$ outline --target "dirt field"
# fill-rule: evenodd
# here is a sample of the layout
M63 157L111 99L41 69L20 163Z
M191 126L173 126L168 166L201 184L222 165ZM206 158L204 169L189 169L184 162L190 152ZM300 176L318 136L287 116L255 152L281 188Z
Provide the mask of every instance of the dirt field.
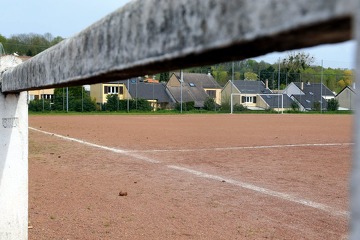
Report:
M348 232L348 183L351 161L352 115L230 115L145 116L29 116L29 218L30 222L29 239L274 239L346 239Z

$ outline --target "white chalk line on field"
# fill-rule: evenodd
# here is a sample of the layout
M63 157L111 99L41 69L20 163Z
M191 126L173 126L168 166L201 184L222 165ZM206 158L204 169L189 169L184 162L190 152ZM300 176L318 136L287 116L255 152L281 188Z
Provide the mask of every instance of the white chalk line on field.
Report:
M333 208L327 205L304 199L284 193L275 191L244 182L239 181L223 177L202 172L188 168L183 167L174 165L166 165L169 169L173 169L197 176L203 178L224 182L236 186L281 199L292 202L307 206L315 209L324 211L334 216L349 217L349 211L340 211ZM161 163L160 161L136 154L132 152L121 149L113 148L92 143L78 139L49 132L30 127L29 129L48 135L54 136L65 140L72 141L88 146L101 149L128 156L141 160L152 163ZM351 145L349 144L313 144L310 146L325 146L332 146ZM309 144L301 144L305 146ZM275 145L278 146L285 146L283 145Z
M104 146L92 143L78 139L53 133L41 130L35 128L29 127L29 129L49 135L57 137L62 139L79 143L84 145L109 151L116 153L122 154L128 156L133 157L137 159L152 163L160 163L159 161L152 159L121 149Z
M264 149L279 148L283 148L304 147L325 147L342 146L346 146L353 145L353 143L311 143L309 144L292 144L274 145L252 146L227 147L215 148L206 148L184 149L163 149L141 150L132 150L128 152L132 152L145 153L152 152L182 152L203 151L214 151L235 150L243 150Z
M267 195L275 197L292 202L300 204L320 210L327 212L335 216L342 216L349 217L349 211L340 211L333 208L324 204L319 203L312 201L307 200L288 194L271 190L247 183L227 178L224 178L220 176L214 175L209 174L191 169L174 165L167 165L168 168L186 172L193 175L203 178L224 182L247 189Z

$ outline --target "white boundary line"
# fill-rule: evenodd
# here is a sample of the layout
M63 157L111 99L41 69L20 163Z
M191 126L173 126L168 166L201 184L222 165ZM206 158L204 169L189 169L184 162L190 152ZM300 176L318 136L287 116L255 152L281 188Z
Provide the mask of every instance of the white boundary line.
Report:
M289 194L283 193L260 187L247 183L239 181L205 173L187 168L182 167L173 165L167 165L168 168L186 172L193 175L203 178L224 182L247 189L260 193L292 202L300 204L320 210L330 213L332 215L336 216L349 217L349 211L340 211L333 208L324 204L319 203L307 200L293 196Z
M263 149L280 148L301 147L325 147L346 146L350 146L354 144L352 143L315 143L311 144L294 144L274 145L252 146L227 147L213 148L209 148L187 149L164 149L142 150L129 150L129 152L137 152L141 153L152 152L182 152L203 151L216 151L237 150L242 150Z
M76 142L81 144L96 148L98 148L116 153L122 154L125 155L136 158L137 159L146 161L152 163L160 163L159 161L135 154L129 151L123 150L124 149L113 148L96 144L85 141L78 139L65 136L53 133L48 132L41 130L35 128L29 127L29 129L49 135L57 137L65 140L70 141Z
M291 202L296 203L320 210L328 213L334 216L346 217L347 219L349 216L349 211L340 211L333 208L324 204L319 203L307 200L288 194L271 190L247 183L215 175L213 175L191 169L179 166L173 165L165 165L170 169L181 171L190 174L203 178L224 182L236 186L274 197ZM65 136L41 130L35 128L29 127L29 129L48 135L54 136L68 141L73 141L84 145L109 151L116 153L123 154L146 162L153 163L161 163L160 161L136 154L132 152L121 149L113 148L104 146ZM240 149L254 149L274 147L295 146L333 146L350 145L348 144L303 144L299 145L278 145L270 146L248 147L243 147Z

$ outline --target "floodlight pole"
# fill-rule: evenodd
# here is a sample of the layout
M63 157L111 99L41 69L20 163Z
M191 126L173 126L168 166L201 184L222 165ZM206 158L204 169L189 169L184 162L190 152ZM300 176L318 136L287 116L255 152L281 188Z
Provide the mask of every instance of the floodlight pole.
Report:
M120 83L118 82L117 96L117 111L119 111L119 101L120 87Z
M321 95L320 99L321 103L321 110L320 110L322 114L323 104L322 94L322 90L323 86L322 88L323 82L323 60L321 60L321 86L320 84L321 90Z
M233 89L234 73L234 62L232 62L232 77L230 83L231 88L230 92L231 90L230 95L231 99L230 101L231 107L230 105L231 109L231 114L233 114L233 101L232 97L233 99L232 93L233 95Z
M63 91L62 95L63 109L64 112L65 108L65 96L64 98L65 92L64 94L65 89L63 88L62 87Z
M280 93L280 59L279 57L278 68L278 93ZM278 107L279 105L279 97L278 99Z
M44 90L42 90L42 111L44 111L44 105L45 107L44 100Z
M84 110L84 105L83 92L84 87L82 85L82 113Z
M180 111L182 114L183 110L183 90L182 92L183 88L182 90L183 78L183 70L181 70L180 73L180 90L181 94L180 99L181 104L180 105Z
M69 97L68 91L68 87L66 87L66 112L68 112L69 108L69 102L68 95Z
M127 111L129 114L129 101L130 89L129 78L127 81Z

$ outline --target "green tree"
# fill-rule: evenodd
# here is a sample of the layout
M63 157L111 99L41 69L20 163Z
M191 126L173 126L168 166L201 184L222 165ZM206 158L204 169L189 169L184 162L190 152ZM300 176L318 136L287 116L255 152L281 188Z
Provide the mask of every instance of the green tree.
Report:
M310 54L302 52L290 52L287 57L283 58L281 61L281 69L284 69L288 75L287 74L288 83L298 80L299 79L296 79L297 74L300 74L302 70L304 70L311 66L313 63L315 59Z
M291 103L291 109L294 111L299 111L300 108L298 103L294 101Z
M195 105L194 101L189 101L191 102L183 102L182 105L182 110L185 111L190 111L194 110L194 105ZM181 103L176 103L175 105L175 109L179 111L181 110Z
M66 92L66 88L56 88L54 91L54 100L53 109L59 111L65 111L67 107L67 103L69 108L69 111L79 111L77 112L85 111L89 112L90 111L95 111L96 109L96 105L95 100L92 100L88 92L86 92L84 88L82 86L78 86L76 87L69 87L68 90L68 99L66 99L67 95Z
M312 109L316 111L320 111L321 109L321 103L316 101L314 102L313 103L313 108Z
M323 75L323 82L330 90L335 91L336 91L337 87L337 84L336 73L333 69L329 68L325 69L324 68Z
M215 111L217 110L217 106L214 99L209 97L204 101L204 109L210 111Z
M337 111L339 107L339 103L337 99L333 98L331 99L330 99L326 102L328 103L327 106L327 110L330 111Z
M168 82L170 77L170 76L169 72L163 72L165 73L160 73L160 82Z
M119 109L119 98L117 94L108 94L106 98L107 100L106 105L105 103L105 107L106 111L118 111Z
M35 99L30 101L28 107L29 111L37 112L44 111L48 111L52 110L51 107L51 101L46 99Z
M149 102L145 99L137 98L139 99L134 99L134 101L132 103L132 107L133 111L134 109L138 111L149 111L153 110L152 106L151 106L150 102Z
M344 70L343 72L343 76L341 80L337 81L339 82L337 83L340 88L340 90L346 87L346 86L350 86L352 84L353 80L353 72L350 70Z
M221 70L214 70L213 69L212 74L214 78L219 84L219 85L223 86L227 83L226 82L232 77L228 75L227 71Z
M244 76L246 80L250 80L255 81L258 79L258 75L256 73L250 72L245 72Z
M33 56L58 43L64 39L59 36L55 38L49 33L43 35L31 33L29 34L21 34L13 35L9 38L3 43L7 53L12 53L16 52L20 55L24 55Z
M269 88L275 88L275 69L274 67L270 65L269 67L260 71L260 74L259 79L265 83L266 81L267 80L268 80L269 86Z

